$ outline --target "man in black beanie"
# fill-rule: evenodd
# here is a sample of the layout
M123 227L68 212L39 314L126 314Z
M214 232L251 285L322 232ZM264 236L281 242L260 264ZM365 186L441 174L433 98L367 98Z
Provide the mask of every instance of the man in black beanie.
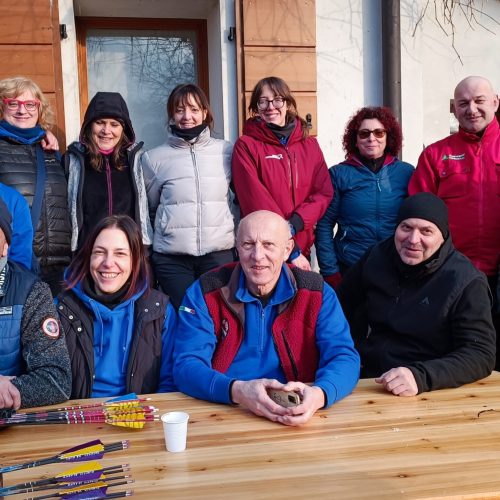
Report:
M496 336L491 317L492 298L485 275L476 269L468 259L454 248L449 231L447 207L442 200L430 193L419 193L406 199L400 207L394 236L376 245L365 254L363 258L346 273L338 292L344 312L351 325L351 332L361 357L361 377L372 377L388 391L400 396L412 396L426 391L459 386L489 376L495 364ZM360 326L359 316L366 317L366 323Z
M12 217L5 203L0 198L0 394L0 409L14 409L59 403L68 399L71 391L71 367L64 335L60 327L59 321L49 286L39 280L37 276L22 265L7 258L12 235Z

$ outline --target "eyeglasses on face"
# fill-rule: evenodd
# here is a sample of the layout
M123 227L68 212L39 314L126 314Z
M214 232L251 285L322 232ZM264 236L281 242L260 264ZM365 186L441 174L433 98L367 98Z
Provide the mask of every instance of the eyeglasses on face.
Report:
M18 99L8 98L3 98L3 102L9 110L15 111L19 109L23 104L27 111L34 111L40 106L40 101L36 99L34 100L29 100L23 101Z
M386 134L386 130L382 129L376 129L372 130L364 129L360 129L362 130L358 130L357 134L360 139L366 139L372 134L373 134L375 138L379 139L383 138Z
M257 106L259 110L264 110L268 108L270 103L272 103L274 108L276 109L280 109L284 106L285 100L284 98L280 97L274 97L273 99L269 99L262 97L260 98L259 98L257 102Z

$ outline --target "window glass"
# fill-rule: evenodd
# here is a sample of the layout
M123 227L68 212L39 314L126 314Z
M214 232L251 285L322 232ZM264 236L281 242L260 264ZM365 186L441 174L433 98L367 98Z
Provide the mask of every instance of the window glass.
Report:
M197 66L197 44L195 31L128 30L88 29L87 37L88 97L90 101L97 91L112 91L121 93L127 104L138 141L144 141L146 150L158 145L165 141L166 111L166 101L172 89L180 83L198 83Z

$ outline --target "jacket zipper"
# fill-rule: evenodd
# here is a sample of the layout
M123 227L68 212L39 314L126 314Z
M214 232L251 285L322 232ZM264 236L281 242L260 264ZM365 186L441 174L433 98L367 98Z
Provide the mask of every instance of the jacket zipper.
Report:
M200 185L199 172L197 166L195 150L194 144L190 144L190 150L194 169L196 186L197 204L197 255L201 255L201 194Z
M113 201L112 184L111 171L108 157L106 155L105 158L105 163L106 175L108 194L108 215L112 215L113 213Z
M294 174L294 170L297 171L297 168L294 169L294 165L296 162L295 153L292 159L292 153L289 151L288 146L284 146L285 150L287 154L287 163L289 180L289 184L291 192L292 202L293 207L292 208L292 213L295 209L296 204L295 201L295 189ZM296 181L298 186L298 179L297 177ZM296 171L296 176L298 177L298 174Z

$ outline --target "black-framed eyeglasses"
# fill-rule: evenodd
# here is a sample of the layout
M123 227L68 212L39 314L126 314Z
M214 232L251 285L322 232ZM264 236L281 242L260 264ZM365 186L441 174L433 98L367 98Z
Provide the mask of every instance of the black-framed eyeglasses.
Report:
M360 129L362 130L358 130L357 135L360 139L366 139L372 134L373 134L375 138L379 139L383 138L386 134L386 130L382 129L376 129L372 130L364 129Z
M285 98L277 96L279 97L274 97L273 99L269 99L262 97L257 100L257 106L259 110L266 110L269 106L270 103L272 103L274 108L276 109L280 109L284 106L285 102Z

